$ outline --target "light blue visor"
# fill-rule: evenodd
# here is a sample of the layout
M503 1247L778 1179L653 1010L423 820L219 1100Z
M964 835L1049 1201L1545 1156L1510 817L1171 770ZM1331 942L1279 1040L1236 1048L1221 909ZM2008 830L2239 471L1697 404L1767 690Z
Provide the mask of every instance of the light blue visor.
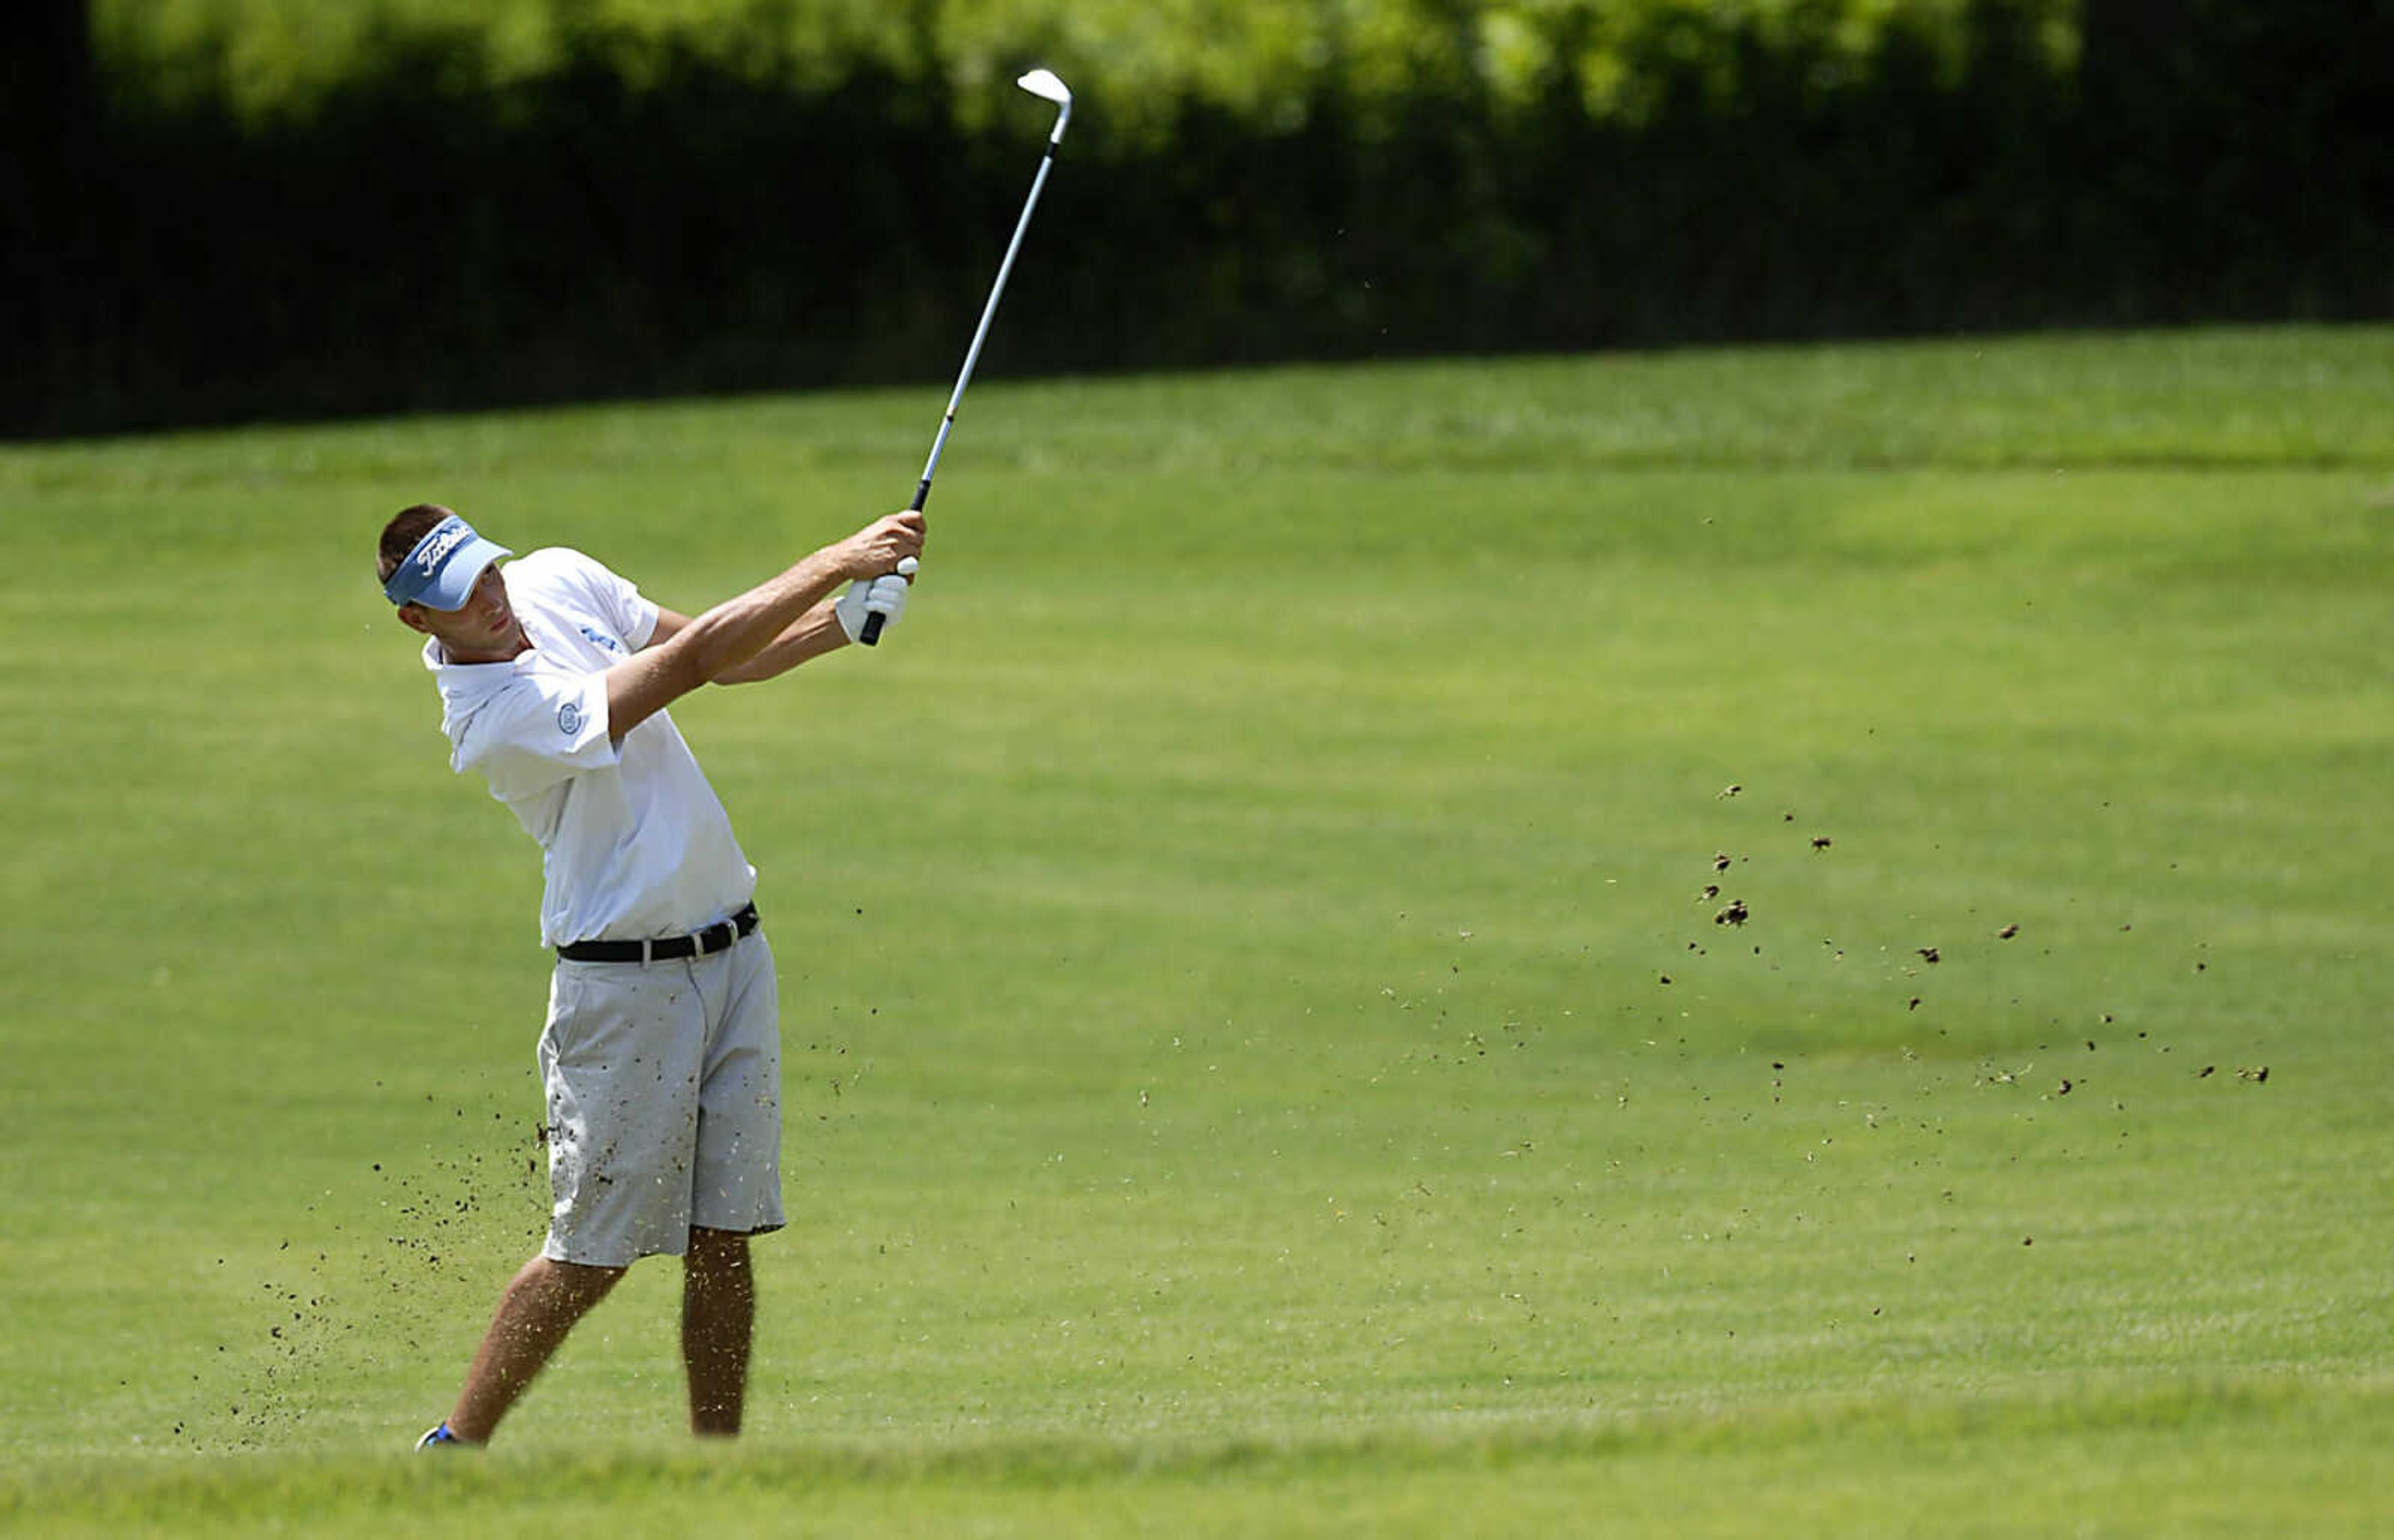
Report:
M419 541L385 584L386 597L397 606L414 602L437 611L453 612L465 608L481 573L492 562L513 553L480 536L463 519L453 514L437 525Z

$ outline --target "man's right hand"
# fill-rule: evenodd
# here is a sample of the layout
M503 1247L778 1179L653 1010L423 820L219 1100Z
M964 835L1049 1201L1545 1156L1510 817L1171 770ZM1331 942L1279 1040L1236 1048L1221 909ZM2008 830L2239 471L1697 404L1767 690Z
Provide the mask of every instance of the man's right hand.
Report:
M888 515L870 524L834 547L843 576L866 581L894 573L899 562L907 557L920 557L925 538L925 520L922 511L910 509Z

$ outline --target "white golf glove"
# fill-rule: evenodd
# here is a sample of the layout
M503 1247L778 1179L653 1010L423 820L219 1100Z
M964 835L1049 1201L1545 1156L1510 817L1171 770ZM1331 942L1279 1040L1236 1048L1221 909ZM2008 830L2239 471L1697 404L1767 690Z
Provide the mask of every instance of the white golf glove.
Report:
M847 593L835 602L835 613L850 643L859 638L870 613L882 613L884 631L898 622L904 612L911 586L907 579L891 573L871 580L855 580Z

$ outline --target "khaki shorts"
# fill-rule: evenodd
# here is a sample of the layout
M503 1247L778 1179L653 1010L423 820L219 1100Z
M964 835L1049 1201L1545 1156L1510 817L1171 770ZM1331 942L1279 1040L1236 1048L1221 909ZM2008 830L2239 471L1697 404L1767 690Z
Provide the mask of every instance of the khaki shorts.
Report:
M543 1254L552 1260L620 1268L645 1255L684 1255L691 1227L757 1234L783 1226L778 1164L782 1135L777 979L770 949L759 931L712 956L642 964L558 961L538 1057L546 1086L553 1214Z

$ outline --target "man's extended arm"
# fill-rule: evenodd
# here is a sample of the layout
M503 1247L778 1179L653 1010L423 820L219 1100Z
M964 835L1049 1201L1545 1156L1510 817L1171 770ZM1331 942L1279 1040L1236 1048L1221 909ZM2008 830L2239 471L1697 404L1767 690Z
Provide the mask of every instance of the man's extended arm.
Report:
M848 538L816 551L771 579L689 620L676 615L670 635L663 613L647 647L606 672L610 736L619 742L638 723L704 684L730 676L764 678L745 671L772 649L824 651L845 636L824 601L843 582L889 573L901 558L920 553L923 535L922 514L911 511L885 517ZM833 636L823 638L815 624L817 607ZM802 660L794 656L782 668Z
M710 682L720 685L758 682L777 677L804 663L848 644L849 638L835 615L832 601L826 599L806 612L749 660L716 675ZM663 646L691 623L689 617L660 608L656 625L645 648Z

